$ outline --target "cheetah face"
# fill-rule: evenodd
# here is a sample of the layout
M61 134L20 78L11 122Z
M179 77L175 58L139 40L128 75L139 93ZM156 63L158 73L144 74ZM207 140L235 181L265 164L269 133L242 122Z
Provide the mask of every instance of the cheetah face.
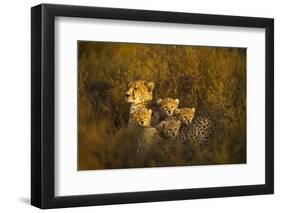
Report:
M163 135L167 138L173 139L173 140L177 138L178 137L181 125L181 122L179 121L162 121L160 124Z
M195 112L195 108L181 108L183 109L178 109L176 112L177 115L178 113L178 118L182 123L186 125L190 124L193 120Z
M153 110L145 108L141 108L135 111L135 112L131 114L131 117L132 123L138 126L145 127L150 127L151 123L151 119L152 111Z
M154 83L153 82L149 82L142 80L137 80L129 83L128 88L129 88L125 95L126 101L130 103L137 104L142 104L148 101L152 100L152 92L154 87Z
M160 109L164 116L173 116L178 107L179 103L179 99L165 98L166 99L161 100L163 99L159 99L158 98L157 103Z

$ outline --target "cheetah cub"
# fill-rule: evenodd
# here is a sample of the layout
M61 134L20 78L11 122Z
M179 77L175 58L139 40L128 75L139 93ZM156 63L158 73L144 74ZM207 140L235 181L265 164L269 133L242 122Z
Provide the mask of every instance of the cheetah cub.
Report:
M212 133L213 125L213 123L210 117L206 116L199 116L201 117L197 117L188 125L183 125L180 132L179 138L181 142L186 143L190 143L203 144L207 142Z
M181 121L171 120L169 121L162 121L160 124L160 128L159 126L160 131L164 137L169 139L176 140L178 137L180 131L181 125Z
M150 127L151 123L151 119L152 111L151 109L147 109L146 107L143 107L139 108L132 113L130 115L130 123L136 126L146 127Z
M205 116L195 118L189 125L182 125L181 121L169 120L171 121L162 121L160 124L160 131L165 138L169 138L169 139L178 141L184 144L202 144L208 141L209 138L212 132L213 123L211 119L209 117Z
M164 99L159 99L158 98L157 103L161 116L161 120L168 120L172 119L173 121L173 116L174 116L176 111L177 111L179 104L179 99L166 98Z
M159 133L157 129L153 127L151 127L151 122L152 110L144 107L138 109L134 112L131 114L131 118L130 123L131 127L137 127L138 131L137 142L137 152L143 153L149 151L151 147L153 144L158 142L160 138Z
M194 108L190 108L184 107L186 108L176 109L175 114L177 114L177 118L182 122L182 124L186 125L190 124L193 120L195 113L195 108L193 107Z

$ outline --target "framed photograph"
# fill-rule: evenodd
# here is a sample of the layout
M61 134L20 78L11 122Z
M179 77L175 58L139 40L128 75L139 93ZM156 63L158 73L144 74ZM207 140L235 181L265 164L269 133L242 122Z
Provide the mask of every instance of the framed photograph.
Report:
M246 17L108 8L43 4L31 8L31 30L32 56L31 71L32 81L31 198L32 205L42 208L52 208L129 203L268 194L274 193L274 20L269 18Z

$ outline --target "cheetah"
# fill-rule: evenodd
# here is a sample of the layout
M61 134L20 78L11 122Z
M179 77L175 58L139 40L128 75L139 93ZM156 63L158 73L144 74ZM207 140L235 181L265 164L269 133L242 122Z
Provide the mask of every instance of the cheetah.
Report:
M144 105L148 102L152 100L153 96L152 91L153 93L154 85L154 84L155 83L142 80L134 80L136 81L132 81L128 84L128 88L129 88L125 95L125 98L127 102L132 104L133 106Z
M152 110L144 107L138 109L131 114L131 118L129 127L131 127L136 128L137 132L137 136L136 140L137 146L137 152L145 152L149 151L152 145L158 142L160 138L159 133L157 129L153 127L151 127L151 120Z
M160 130L163 136L166 138L180 142L184 144L201 144L206 143L208 139L212 132L212 129L213 123L210 118L206 116L201 116L203 117L198 117L193 120L189 125L183 125L181 121L169 120L171 121L162 121L160 124Z
M179 136L179 140L184 143L192 143L203 144L208 141L209 138L212 132L213 124L212 120L207 116L200 116L202 117L197 117L188 125L182 125Z
M172 140L177 140L180 130L181 126L181 122L179 121L174 120L166 121L165 120L161 122L159 128L160 131L164 137Z
M136 126L146 127L150 127L151 125L151 120L152 110L145 107L141 107L132 112L131 114L129 123L130 123Z
M136 111L141 108L146 107L148 102L152 100L153 96L152 91L153 93L154 85L154 84L155 83L142 80L134 80L136 81L131 81L128 85L128 90L125 95L125 98L128 103L131 103L129 115L129 120L131 120L131 115Z
M175 113L177 114L177 118L181 121L183 125L187 125L191 123L194 117L195 113L195 108L193 107L194 108L190 108L184 107L186 108L176 109Z
M157 103L159 107L160 113L161 111L162 116L167 117L171 117L175 115L175 111L178 109L179 103L179 99L166 98L164 99L159 99L158 98Z

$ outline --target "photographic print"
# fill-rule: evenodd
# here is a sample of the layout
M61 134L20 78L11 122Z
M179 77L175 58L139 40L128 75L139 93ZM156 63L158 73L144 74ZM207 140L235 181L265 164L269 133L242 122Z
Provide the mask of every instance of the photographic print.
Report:
M230 47L195 46L183 45L123 43L87 41L77 41L78 53L78 170L87 170L184 166L231 164L242 164L246 162L246 48Z
M116 204L241 196L274 194L274 19L270 18L144 10L49 4L40 4L31 8L31 204L41 209Z

